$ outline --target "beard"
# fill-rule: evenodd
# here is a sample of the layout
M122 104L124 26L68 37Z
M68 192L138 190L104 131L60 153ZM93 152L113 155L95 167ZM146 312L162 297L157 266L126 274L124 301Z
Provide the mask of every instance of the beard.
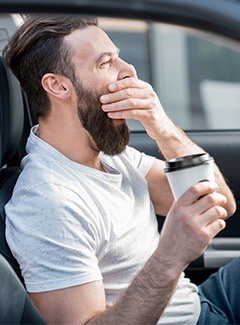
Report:
M90 135L94 143L94 149L99 152L101 151L105 154L111 156L117 155L121 153L126 147L129 142L130 138L130 133L125 121L117 126L114 125L113 120L108 117L107 113L103 111L101 107L102 105L99 99L102 94L86 89L79 81L74 83L76 94L78 99L77 108L77 113L80 121L83 127Z

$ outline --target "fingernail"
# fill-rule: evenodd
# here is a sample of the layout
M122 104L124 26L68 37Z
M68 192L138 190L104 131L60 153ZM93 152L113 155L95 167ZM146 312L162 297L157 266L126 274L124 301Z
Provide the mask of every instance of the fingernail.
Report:
M108 88L110 91L114 91L116 89L116 85L114 84L110 84L108 87Z
M107 102L109 100L109 96L107 95L103 95L100 97L100 101L103 102Z

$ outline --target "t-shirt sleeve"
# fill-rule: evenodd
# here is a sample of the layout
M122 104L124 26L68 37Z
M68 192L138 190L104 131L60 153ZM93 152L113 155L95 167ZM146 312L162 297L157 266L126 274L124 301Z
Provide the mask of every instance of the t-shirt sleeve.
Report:
M33 187L21 201L14 205L14 199L11 200L6 207L6 237L13 254L16 258L21 266L23 276L25 281L26 287L29 292L41 292L55 290L91 282L101 280L102 276L98 266L98 261L96 254L99 243L98 232L93 216L94 212L83 202L78 194L66 188L57 186L53 184L44 184Z
M145 177L151 168L155 160L155 157L147 155L144 153L139 151L132 147L127 146L125 152L125 153L128 157L134 164L136 168L140 171L143 176Z

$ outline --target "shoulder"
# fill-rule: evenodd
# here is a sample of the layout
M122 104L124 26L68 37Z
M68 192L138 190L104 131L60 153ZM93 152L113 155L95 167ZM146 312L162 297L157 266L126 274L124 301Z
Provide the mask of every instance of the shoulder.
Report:
M65 235L68 238L77 238L78 234L82 234L83 238L90 238L94 239L94 245L99 242L99 219L97 214L93 211L93 207L90 208L88 204L82 199L80 195L70 188L49 182L39 183L27 189L20 195L18 187L16 193L5 207L8 239L14 234L23 239L28 234L34 235L35 238L41 236L45 238L50 238L54 241L60 242Z
M132 167L136 169L145 177L148 172L152 166L155 160L155 157L150 156L130 146L127 146L125 150L119 155L112 158L115 161L119 160L123 163L126 168Z

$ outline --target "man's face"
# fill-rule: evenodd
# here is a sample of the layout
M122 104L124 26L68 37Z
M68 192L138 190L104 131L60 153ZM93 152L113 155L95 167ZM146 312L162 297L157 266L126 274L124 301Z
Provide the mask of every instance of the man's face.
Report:
M136 77L134 68L119 58L119 51L106 34L100 28L92 26L82 30L76 30L64 39L73 48L72 61L75 68L75 81L72 80L76 93L78 101L78 116L83 126L89 133L92 139L95 144L94 148L109 155L116 155L123 151L129 141L130 136L129 131L124 120L114 119L110 119L107 114L102 110L102 106L99 99L102 94L108 93L108 85L113 82L129 77Z
M78 104L77 111L79 119L83 127L87 130L91 137L94 143L94 149L98 151L103 151L107 155L113 156L121 153L125 148L129 141L130 137L130 133L125 121L115 126L113 122L101 108L101 104L99 100L100 94L96 92L85 89L80 82L75 82L74 85L78 100Z

